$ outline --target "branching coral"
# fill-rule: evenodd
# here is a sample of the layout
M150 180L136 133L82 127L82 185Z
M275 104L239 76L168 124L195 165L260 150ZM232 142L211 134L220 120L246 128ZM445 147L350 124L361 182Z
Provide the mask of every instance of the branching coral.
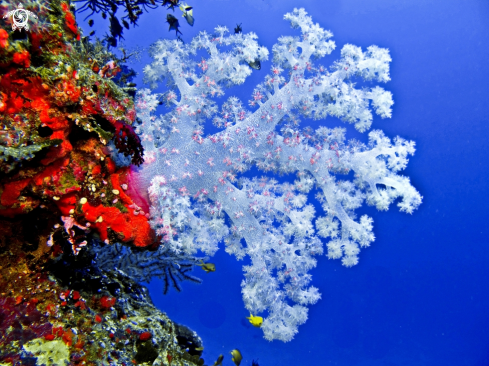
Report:
M177 291L181 291L179 283L185 280L200 283L200 279L189 274L188 273L199 260L189 255L178 255L168 252L159 246L155 252L147 251L136 251L117 243L113 245L107 246L94 245L93 247L97 254L97 264L106 271L113 270L117 270L121 271L137 282L150 282L151 278L155 277L162 278L164 285L163 293L167 293L171 284Z
M267 58L268 51L257 44L255 34L236 34L228 36L226 27L217 27L213 35L202 32L189 44L165 40L157 42L152 49L153 63L145 68L146 81L154 87L165 77L169 88L165 94L156 95L147 90L140 90L136 108L142 123L138 128L145 150L145 163L139 177L146 186L152 203L151 214L153 228L163 237L162 246L172 253L194 254L199 250L212 255L217 249L217 241L224 239L227 251L239 259L248 254L252 264L244 267L245 279L241 286L246 308L253 314L268 312L262 327L267 339L290 340L307 318L307 305L315 303L320 297L318 289L310 285L311 275L307 272L317 264L313 257L323 252L320 236L328 240L328 258L340 258L345 266L357 265L360 248L368 247L374 239L372 219L365 215L356 220L354 212L365 201L383 211L398 198L400 210L411 214L421 202L421 197L406 178L397 174L406 166L408 155L414 154L414 143L398 137L393 142L379 130L370 132L368 145L354 141L346 142L344 129L321 127L315 131L298 129L299 116L322 119L330 115L352 124L361 132L368 130L373 120L371 109L382 118L391 117L392 94L379 87L355 89L354 78L382 82L389 82L389 64L391 60L387 49L371 46L364 52L358 47L346 44L341 51L341 58L329 69L317 64L317 60L331 53L335 47L331 33L313 22L302 8L284 16L301 33L300 37L281 37L273 49L273 65L264 82L256 88L249 103L255 111L246 110L237 98L230 97L219 112L212 98L223 94L223 87L242 83L251 71L250 67ZM272 179L238 179L240 174L254 165L264 171L298 174L296 182L280 184ZM316 219L314 228L315 209L306 203L306 195L315 185L319 191L317 196L326 215ZM202 126L206 120L212 120L225 130L206 137ZM153 113L160 100L174 109L158 118ZM200 49L207 51L209 57L196 61L192 57ZM354 180L339 180L336 175L354 173Z

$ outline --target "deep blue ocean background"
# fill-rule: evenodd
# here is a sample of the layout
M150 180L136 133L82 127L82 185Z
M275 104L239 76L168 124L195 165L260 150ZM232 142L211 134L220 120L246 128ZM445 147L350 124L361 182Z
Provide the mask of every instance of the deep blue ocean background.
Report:
M162 283L155 280L148 286L155 304L175 321L187 325L202 337L205 349L203 357L210 366L222 352L225 356L223 366L233 365L229 351L237 347L244 356L242 365L249 366L254 358L261 366L358 365L489 366L489 214L489 150L489 0L188 0L194 8L195 26L188 26L178 10L174 13L180 20L183 41L189 42L200 30L211 31L217 25L225 25L231 30L240 22L244 32L254 31L259 37L259 42L270 50L280 35L298 35L282 17L296 7L303 7L324 28L333 32L337 50L319 62L329 65L338 58L343 44L350 43L365 48L373 44L389 49L392 57L390 82L382 86L391 91L395 100L392 119L374 118L373 128L382 130L391 138L397 136L416 141L417 150L403 174L408 176L424 198L421 207L411 215L400 213L394 204L388 212L379 212L369 206L359 211L373 217L376 240L370 247L361 251L359 264L350 269L324 256L318 257L318 266L312 271L313 283L322 292L322 300L310 307L309 319L292 342L265 341L261 330L248 324L241 296L242 264L221 249L211 261L216 264L217 272L208 274L197 268L193 273L204 280L202 284L182 283L183 291L179 293L171 289L167 295L162 295ZM167 10L162 8L141 16L138 27L124 33L126 47L147 47L160 38L176 38L165 23ZM228 91L220 104L233 94L247 102L255 85L263 80L271 65L269 60L241 86ZM349 137L366 141L366 137L335 118L322 121L304 121L303 126L346 126ZM130 65L140 73L136 83L142 88L142 67L150 61L146 55L142 62ZM106 29L101 17L95 17L97 35L102 36ZM85 22L82 27L87 35L91 30ZM85 17L84 13L76 15L79 22Z

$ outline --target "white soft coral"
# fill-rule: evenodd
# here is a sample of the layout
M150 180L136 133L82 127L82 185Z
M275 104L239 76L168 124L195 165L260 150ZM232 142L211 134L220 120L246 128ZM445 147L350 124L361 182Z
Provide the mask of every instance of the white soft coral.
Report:
M145 68L146 79L153 87L164 78L169 90L160 96L143 89L138 94L139 133L143 136L146 158L139 177L150 189L152 225L163 238L167 251L191 255L199 250L211 255L217 250L217 243L223 239L227 252L241 259L247 254L252 263L244 268L242 290L245 307L254 314L269 311L262 327L266 338L290 341L307 318L307 305L315 303L320 297L319 291L311 285L310 271L316 264L315 256L324 252L319 236L327 240L327 258L340 259L347 268L358 263L360 250L374 242L372 219L366 216L357 219L354 212L365 202L385 211L398 197L400 210L410 213L421 203L421 197L406 178L397 174L406 166L408 156L414 153L414 143L398 138L393 142L380 131L371 131L369 146L354 141L345 142L345 129L321 127L316 131L308 130L301 132L297 127L300 115L320 119L332 114L363 132L370 128L374 112L384 119L391 116L392 94L380 87L356 89L352 78L381 82L388 82L390 57L387 49L371 46L365 52L353 45L344 45L340 58L329 71L315 60L331 53L335 46L330 32L315 24L303 9L296 9L284 17L302 32L301 37L281 37L273 49L274 59L270 74L254 91L250 104L256 110L248 112L236 97L228 98L219 112L213 98L223 94L224 87L242 83L251 72L250 66L267 59L269 51L257 43L255 34L228 34L226 27L218 27L213 35L202 32L189 44L173 41L159 41L152 49L153 63ZM294 184L278 182L269 178L238 179L239 175L254 166L269 172L296 173L298 177ZM307 195L315 187L320 192L316 195L326 215L315 220L315 209L306 203ZM159 100L174 108L162 117L152 115ZM206 136L203 124L212 120L222 131ZM354 171L355 181L339 181L335 176ZM207 56L194 61L199 49L207 50Z

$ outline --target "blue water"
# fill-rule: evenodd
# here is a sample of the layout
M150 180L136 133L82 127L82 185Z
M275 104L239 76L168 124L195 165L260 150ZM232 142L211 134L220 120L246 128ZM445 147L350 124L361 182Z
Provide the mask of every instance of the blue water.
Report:
M384 86L394 94L393 119L374 118L373 128L380 128L391 138L397 136L416 141L417 151L404 172L424 198L421 207L411 215L399 213L393 205L389 212L379 212L369 207L358 211L374 218L376 241L360 253L360 263L352 268L346 268L324 256L318 258L318 266L312 271L313 283L322 292L322 299L310 308L308 322L299 328L299 334L290 343L268 342L262 338L262 332L248 324L241 296L242 264L221 249L211 261L216 263L217 271L208 275L199 269L193 272L205 280L202 285L184 283L182 293L171 290L168 295L162 295L162 284L155 280L149 286L154 303L176 321L187 325L203 337L205 363L211 366L220 353L225 354L224 365L232 365L229 353L234 347L240 349L244 357L242 365L251 365L252 359L259 359L260 366L352 365L365 366L375 365L480 366L489 365L489 230L487 226L489 201L488 177L489 167L488 138L489 132L489 1L482 0L188 0L194 7L195 25L191 29L177 11L184 41L189 41L200 30L212 30L218 23L232 29L241 22L244 32L254 31L269 50L280 35L297 35L282 18L295 7L304 7L321 26L333 32L337 49L322 62L328 64L337 59L343 44L350 43L365 48L373 44L391 49L391 81ZM161 37L176 38L167 29L165 9L143 15L137 28L125 32L126 47L147 47ZM227 93L248 101L254 86L263 79L272 63L262 62L262 70L254 72L244 85ZM330 127L344 124L332 117L318 123ZM348 126L348 137L366 139ZM132 65L140 74L147 58L142 63ZM136 82L142 87L141 74ZM317 122L304 121L313 127ZM96 17L97 27L103 23Z

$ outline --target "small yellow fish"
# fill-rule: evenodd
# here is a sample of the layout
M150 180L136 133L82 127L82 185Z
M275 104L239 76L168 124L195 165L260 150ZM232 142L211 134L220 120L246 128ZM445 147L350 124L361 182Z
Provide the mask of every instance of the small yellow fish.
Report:
M208 273L211 272L215 272L216 268L215 269L215 264L211 263L204 263L202 259L201 262L201 264L197 264L195 265L201 266L202 269Z
M222 365L223 357L222 353L215 362L213 366L217 366Z
M197 351L203 351L204 349L204 347L198 347L194 349Z
M181 3L180 5L179 3L179 7L182 12L187 12L192 11L193 8L187 4L185 3Z
M193 26L194 25L193 8L185 3L181 3L179 6L180 10L183 12L182 16L186 19L188 24L191 26Z
M255 327L261 327L261 326L263 322L263 318L259 316L253 316L250 312L250 317L247 317L247 318L251 324Z
M239 350L237 349L235 349L230 352L233 357L232 356L232 361L237 365L235 366L239 366L242 360L242 356Z

